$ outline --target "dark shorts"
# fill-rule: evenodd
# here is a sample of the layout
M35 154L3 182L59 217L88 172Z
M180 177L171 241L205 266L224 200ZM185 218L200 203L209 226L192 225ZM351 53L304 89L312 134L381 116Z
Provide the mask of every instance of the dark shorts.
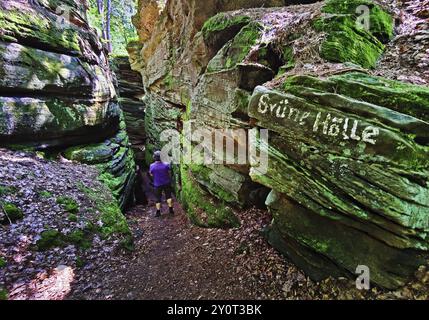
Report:
M157 203L160 203L162 199L162 193L164 192L166 199L168 199L172 198L172 189L170 184L166 185L160 186L159 187L155 187L155 189L154 191Z

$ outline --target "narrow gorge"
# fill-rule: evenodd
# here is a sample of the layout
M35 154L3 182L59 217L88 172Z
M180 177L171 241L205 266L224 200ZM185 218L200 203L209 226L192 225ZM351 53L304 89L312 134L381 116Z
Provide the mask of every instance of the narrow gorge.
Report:
M0 13L0 299L24 299L428 299L429 268L429 1L345 0L258 0L238 1L206 0L131 1L136 10L127 23L135 25L135 38L125 37L124 52L110 52L118 40L105 40L106 33L96 29L96 0L1 0ZM176 216L155 218L153 184L147 172L156 150L162 150L170 163ZM365 290L355 287L361 270L368 270L372 288ZM59 289L55 282L68 283ZM144 202L138 190L144 188Z

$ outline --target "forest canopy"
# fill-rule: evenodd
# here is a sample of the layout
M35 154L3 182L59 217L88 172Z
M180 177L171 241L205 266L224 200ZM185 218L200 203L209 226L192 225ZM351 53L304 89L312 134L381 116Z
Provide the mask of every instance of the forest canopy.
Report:
M123 55L127 54L126 48L126 44L131 41L136 40L137 36L136 30L131 21L132 16L136 13L137 0L89 0L90 6L88 18L91 26L97 29L102 39L106 44L110 53L113 55Z

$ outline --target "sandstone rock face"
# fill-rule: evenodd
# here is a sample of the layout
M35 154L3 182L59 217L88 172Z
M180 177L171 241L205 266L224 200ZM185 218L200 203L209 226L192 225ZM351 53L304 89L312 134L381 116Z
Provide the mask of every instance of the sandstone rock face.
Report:
M130 69L131 68L128 56L123 57L115 57L111 64L117 79L119 99L120 104L124 114L124 119L136 161L140 163L144 162L145 158L144 154L146 137L144 120L145 116L145 105L143 101L145 91L144 90L140 73Z
M87 2L78 0L52 1L20 1L1 1L0 7L0 145L41 149L55 148L59 150L78 145L84 147L107 140L112 150L113 140L120 136L121 152L113 151L98 159L98 152L93 155L99 161L93 162L104 166L102 172L111 174L115 178L120 179L122 184L113 189L123 205L129 199L134 172L132 156L121 120L122 116L105 53L95 30L90 28L86 19ZM85 156L80 161L93 164Z
M395 9L399 5L383 6L384 1L356 0L329 0L315 4L274 8L258 8L213 14L211 1L200 11L193 1L170 2L153 29L150 39L143 42L140 57L134 60L133 67L141 72L150 103L161 121L149 123L153 145L161 146L159 135L163 128L182 128L179 118L191 123L191 128L203 128L219 130L266 128L269 134L268 142L258 137L253 141L258 150L268 152L268 170L263 171L249 161L243 164L220 164L208 165L182 163L180 170L182 188L181 197L192 221L203 226L231 226L238 225L230 211L235 206L249 205L254 195L265 198L269 189L266 205L274 217L267 234L270 243L317 280L332 276L353 276L358 265L369 266L372 282L386 288L395 288L404 284L428 255L427 235L429 228L428 88L410 83L425 83L424 72L402 69L389 56L390 51L400 51L404 40L395 38L395 33L405 30L410 19L401 22L394 28ZM358 24L361 6L368 9L368 27ZM425 64L424 56L409 54L402 59L412 59L415 66ZM204 16L214 16L204 22L196 21L193 15ZM396 67L401 70L401 78L388 70ZM429 49L421 38L419 52ZM243 142L235 136L230 136L236 145Z
M219 12L244 8L281 6L285 2L278 0L226 1L217 0L205 1L167 1L166 7L161 14L154 7L156 1L148 0L140 0L138 13L133 22L139 30L144 30L140 35L140 40L143 44L140 61L136 64L135 69L141 70L145 87L176 104L186 105L190 98L192 89L201 73L207 64L209 58L202 37L196 35L207 19ZM141 24L149 24L141 29ZM152 23L158 19L157 25Z
M249 114L258 120L258 125L268 128L273 132L269 142L270 159L268 172L264 176L251 174L255 180L268 186L274 190L266 202L275 217L272 233L280 233L285 239L294 238L294 244L290 246L288 241L278 242L272 234L271 241L289 255L294 256L301 255L298 260L303 268L316 273L318 279L325 277L338 267L353 274L357 265L366 265L371 269L372 281L389 288L403 284L403 278L412 273L426 255L428 248L427 238L429 209L427 132L428 128L427 115L429 89L399 83L358 73L348 73L324 79L302 76L291 77L277 90L268 90L263 87L256 88L250 104ZM311 252L303 255L299 247L304 247ZM323 263L328 264L327 268L318 268Z

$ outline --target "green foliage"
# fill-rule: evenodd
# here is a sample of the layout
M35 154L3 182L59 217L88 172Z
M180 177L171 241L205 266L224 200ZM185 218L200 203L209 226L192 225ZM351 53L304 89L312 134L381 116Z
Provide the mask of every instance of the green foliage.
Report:
M79 212L79 207L76 201L73 199L69 197L65 196L61 196L57 198L56 202L62 206L64 210L70 213L75 214Z
M79 257L77 257L76 260L76 266L77 268L81 268L85 266L85 260L83 258Z
M111 32L112 48L114 50L110 53L114 56L119 55L127 55L127 51L126 48L127 44L138 39L136 31L131 21L132 16L136 13L136 0L111 0L112 5L111 22ZM88 18L91 26L97 29L100 35L102 35L102 20L106 20L98 11L96 0L89 0L90 5L88 13ZM105 4L104 6L106 9L106 0L103 0Z
M91 243L92 243L90 235L81 230L75 230L66 237L68 241L69 242L74 244L79 247L83 249L88 249L91 247Z

